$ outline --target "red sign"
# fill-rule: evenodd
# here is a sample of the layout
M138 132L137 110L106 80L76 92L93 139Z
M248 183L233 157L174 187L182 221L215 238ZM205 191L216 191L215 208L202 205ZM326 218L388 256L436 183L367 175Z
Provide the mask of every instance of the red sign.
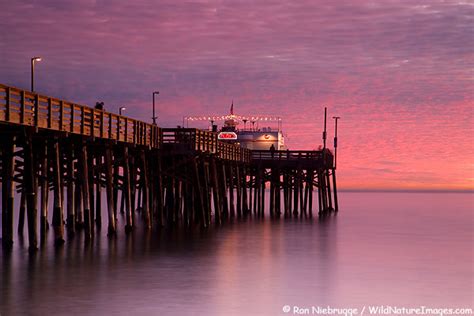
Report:
M221 140L237 140L237 134L234 132L220 132L218 135L218 139Z

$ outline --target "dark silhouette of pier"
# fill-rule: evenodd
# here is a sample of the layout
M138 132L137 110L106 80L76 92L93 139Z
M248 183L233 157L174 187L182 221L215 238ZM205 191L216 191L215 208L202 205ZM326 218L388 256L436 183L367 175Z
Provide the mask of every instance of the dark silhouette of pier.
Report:
M230 219L251 216L263 217L265 208L265 190L269 184L270 196L268 209L272 218L311 218L313 214L313 188L317 189L318 216L323 216L338 209L335 170L332 153L328 150L310 151L252 151L234 144L218 141L217 133L190 128L163 128L120 115L0 84L0 175L2 187L2 243L5 248L12 247L14 231L14 197L19 196L18 232L23 232L26 220L30 250L34 250L45 237L50 218L56 244L64 243L65 230L70 235L83 228L86 242L91 240L95 228L100 228L105 220L101 216L102 193L105 189L108 235L117 233L117 212L123 212L126 220L125 232L132 232L137 220L143 220L147 228L176 225L209 227L213 223L218 225ZM49 199L52 199L53 209L49 209Z

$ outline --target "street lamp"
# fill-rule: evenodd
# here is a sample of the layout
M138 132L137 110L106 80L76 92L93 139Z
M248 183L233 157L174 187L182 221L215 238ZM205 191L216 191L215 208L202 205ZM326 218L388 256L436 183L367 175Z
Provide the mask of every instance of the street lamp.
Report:
M124 107L120 107L119 110L119 115L122 116L122 111L125 111L127 109Z
M335 120L335 128L334 145L334 169L336 169L337 163L337 130L338 120L341 118L338 116L333 116L335 117L331 117Z
M34 92L34 66L36 61L40 61L42 60L41 57L37 56L32 58L31 59L31 91Z
M156 118L157 118L155 114L155 95L159 94L159 91L155 91L155 93L154 91L152 95L153 97L153 114L152 118L153 122L153 125L157 125L156 122Z

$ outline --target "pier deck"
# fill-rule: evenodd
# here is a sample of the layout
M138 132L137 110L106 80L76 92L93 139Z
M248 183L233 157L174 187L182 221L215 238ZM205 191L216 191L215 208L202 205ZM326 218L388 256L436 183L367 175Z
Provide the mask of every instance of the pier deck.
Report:
M252 151L234 144L218 141L216 133L192 128L163 128L127 117L13 87L0 84L0 176L2 187L2 242L5 247L11 247L13 240L13 226L14 198L19 197L19 217L17 229L19 233L23 232L26 220L30 250L38 247L38 225L40 229L40 243L44 241L48 225L51 220L56 243L61 244L64 240L66 222L67 234L71 236L79 229L84 229L86 243L92 239L94 226L102 226L101 198L105 189L109 235L117 234L117 212L124 213L126 233L132 231L139 213L146 227L176 225L209 227L212 221L218 225L232 217L264 216L264 210L269 209L271 217L313 217L313 188L317 188L319 215L323 216L333 210L337 210L336 180L330 151ZM270 206L265 209L265 192L270 189ZM52 215L49 209L49 199L53 200Z

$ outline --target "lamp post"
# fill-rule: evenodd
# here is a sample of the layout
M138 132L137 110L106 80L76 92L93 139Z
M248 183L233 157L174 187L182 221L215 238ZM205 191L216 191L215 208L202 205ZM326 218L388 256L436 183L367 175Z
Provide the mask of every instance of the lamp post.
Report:
M335 212L338 212L338 202L337 193L336 176L337 156L337 130L338 120L341 118L338 116L334 116L333 118L335 121L335 127L334 146L334 167L332 171L333 179L334 202L335 209L334 207Z
M323 140L323 148L325 151L326 147L326 143L327 135L326 129L327 113L327 107L325 107L324 110L324 123L323 138L322 136Z
M124 107L120 107L119 110L119 115L122 116L122 112L126 110L126 108Z
M335 128L334 145L334 169L336 169L337 163L337 134L338 120L341 118L338 116L334 116L333 118L335 121Z
M31 91L34 92L34 69L35 63L36 61L40 61L42 60L41 57L37 56L32 58L31 59Z
M156 122L156 118L157 118L155 114L155 95L159 94L159 91L154 91L152 95L153 99L153 114L152 118L153 122L153 125L157 125Z

